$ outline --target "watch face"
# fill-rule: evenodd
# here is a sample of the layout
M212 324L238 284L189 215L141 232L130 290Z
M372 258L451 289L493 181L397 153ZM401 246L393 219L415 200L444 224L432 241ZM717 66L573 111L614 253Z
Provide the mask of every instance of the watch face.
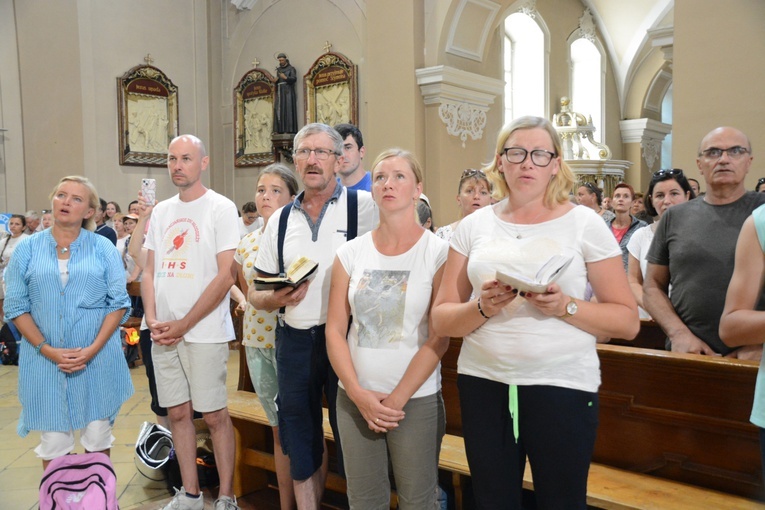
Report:
M576 302L572 301L566 305L566 311L569 315L573 315L577 312L578 308Z

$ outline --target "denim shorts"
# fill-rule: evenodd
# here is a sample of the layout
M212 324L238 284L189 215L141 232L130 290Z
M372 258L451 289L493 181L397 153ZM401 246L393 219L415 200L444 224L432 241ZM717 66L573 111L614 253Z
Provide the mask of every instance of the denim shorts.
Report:
M338 456L342 456L336 424L336 416L337 378L329 363L326 347L324 324L306 330L296 329L284 324L276 327L276 353L278 388L277 403L280 439L284 453L289 455L292 479L300 481L308 479L320 468L324 449L322 395L326 396L330 412L330 419L336 440Z

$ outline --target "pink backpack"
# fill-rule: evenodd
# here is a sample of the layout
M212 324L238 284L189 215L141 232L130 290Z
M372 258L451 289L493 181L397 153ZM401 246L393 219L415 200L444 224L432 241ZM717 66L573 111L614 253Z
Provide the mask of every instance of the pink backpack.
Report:
M62 456L52 460L46 469L40 484L40 510L118 510L116 491L116 478L113 466L108 456L101 452Z

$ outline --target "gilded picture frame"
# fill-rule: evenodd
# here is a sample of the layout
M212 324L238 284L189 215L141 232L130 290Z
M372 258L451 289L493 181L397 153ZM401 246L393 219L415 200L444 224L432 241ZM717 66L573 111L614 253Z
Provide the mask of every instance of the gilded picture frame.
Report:
M350 123L358 126L359 121L358 117L357 68L349 59L340 53L328 52L317 59L304 76L304 95L306 123L318 122L333 126L342 123Z
M275 95L274 77L267 71L259 68L255 68L245 74L234 89L235 167L247 167L268 165L276 161L276 154L272 141Z
M129 70L122 76L117 78L118 98L119 165L163 167L167 165L167 149L171 140L178 135L179 118L178 111L178 87L158 68L148 65L139 65Z

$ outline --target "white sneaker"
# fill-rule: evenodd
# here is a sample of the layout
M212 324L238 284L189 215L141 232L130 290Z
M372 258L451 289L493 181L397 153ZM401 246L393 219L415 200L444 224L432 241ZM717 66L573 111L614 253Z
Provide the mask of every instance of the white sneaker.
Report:
M172 500L165 506L159 510L204 510L204 499L202 493L196 498L188 497L185 488L181 487L181 490L175 489L176 493Z
M227 496L222 496L216 500L214 504L214 510L240 510L240 506L237 506L236 498L231 498Z

